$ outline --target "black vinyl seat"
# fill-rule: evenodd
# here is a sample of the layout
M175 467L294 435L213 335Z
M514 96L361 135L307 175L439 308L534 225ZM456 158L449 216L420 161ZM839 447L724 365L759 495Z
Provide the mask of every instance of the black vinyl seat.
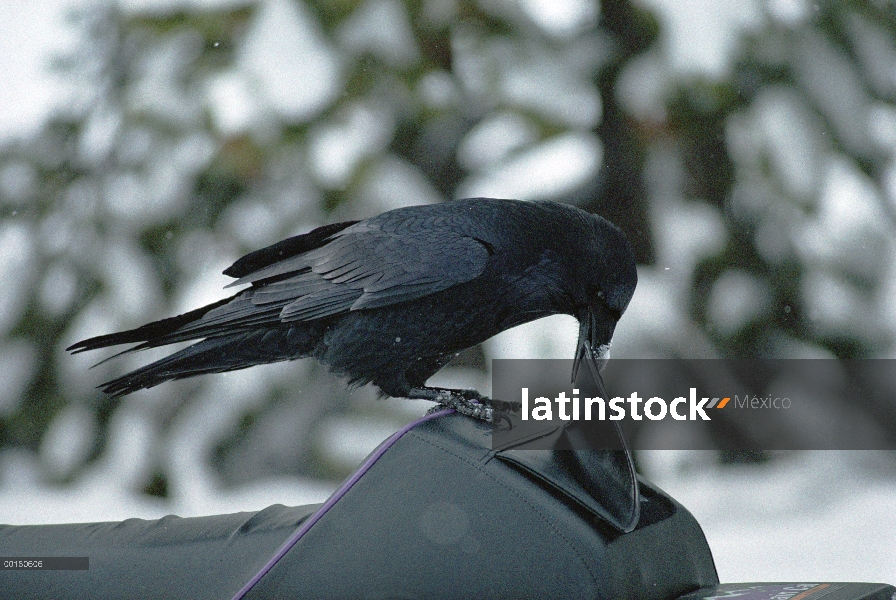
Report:
M672 598L718 582L712 557L700 527L687 510L648 482L640 480L640 517L634 530L624 534L597 504L584 497L589 489L562 473L563 463L527 459L524 453L552 451L493 451L489 426L445 410L415 422L385 441L325 504L300 507L271 506L259 512L192 518L167 517L154 521L131 519L118 523L23 526L0 526L0 556L89 556L90 568L85 571L0 571L0 598L306 598L318 600L329 598ZM545 464L554 472L539 472Z

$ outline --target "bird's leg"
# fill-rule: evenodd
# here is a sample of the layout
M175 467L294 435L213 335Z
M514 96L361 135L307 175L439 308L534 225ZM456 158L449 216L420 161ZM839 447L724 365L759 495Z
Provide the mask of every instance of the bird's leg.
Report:
M445 407L451 408L460 413L473 418L491 423L505 420L509 421L502 411L496 409L496 405L503 407L506 403L485 397L475 390L469 389L464 390L426 387L409 389L408 398L429 400L439 403L431 411L440 410Z
M492 409L487 399L474 390L463 390L423 387L419 388L413 388L408 392L408 397L433 401L438 404L433 410L439 410L446 407L451 408L460 413L476 419L491 422L492 416Z

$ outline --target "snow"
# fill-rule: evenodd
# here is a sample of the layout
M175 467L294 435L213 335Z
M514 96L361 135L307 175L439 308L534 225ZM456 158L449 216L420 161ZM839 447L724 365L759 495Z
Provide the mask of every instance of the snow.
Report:
M765 466L720 467L712 463L709 453L664 451L640 454L643 464L656 474L653 481L685 506L701 524L714 557L721 581L866 581L896 583L896 483L890 453L835 451L794 453Z
M48 72L47 65L74 43L73 29L65 22L66 12L78 4L77 0L47 0L40 2L7 1L0 4L0 62L2 66L3 84L0 88L0 144L12 139L25 137L37 131L47 117L64 106L73 93L71 86L60 77Z
M571 132L552 137L514 156L507 161L478 175L469 178L460 185L456 194L458 198L473 197L489 197L526 199L536 199L556 197L572 192L591 179L602 163L603 148L597 137L585 132Z
M661 42L674 70L680 73L697 77L721 78L729 72L737 49L736 44L742 32L756 29L761 23L760 3L756 0L640 0L639 4L656 13L661 23Z
M541 27L550 34L558 37L571 35L595 24L599 15L598 3L593 0L524 0L520 3L524 11Z
M239 65L252 86L258 86L269 108L285 120L303 122L311 119L328 107L342 90L342 72L337 55L330 47L317 21L303 3L286 0L268 0L262 3L238 59Z

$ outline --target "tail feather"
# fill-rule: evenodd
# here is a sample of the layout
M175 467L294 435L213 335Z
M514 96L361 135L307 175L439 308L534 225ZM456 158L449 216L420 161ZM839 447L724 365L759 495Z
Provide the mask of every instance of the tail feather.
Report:
M217 373L245 368L256 365L300 358L311 354L322 336L325 325L320 322L282 324L278 316L284 302L261 307L253 305L250 294L245 290L231 297L181 315L151 323L132 330L99 336L78 342L66 349L75 353L124 344L137 344L104 360L100 364L123 354L185 341L198 341L190 346L100 386L103 391L113 397L122 396L137 390L153 387L166 381L210 373Z
M231 371L258 365L294 359L309 355L316 344L313 332L303 327L282 326L260 330L245 331L228 335L205 339L171 355L119 377L100 386L105 393L113 397L123 396L138 390L150 388L167 381L181 379L198 375Z
M99 336L80 341L70 346L65 350L76 353L129 343L151 343L151 341L168 337L184 327L202 318L205 314L214 309L227 304L237 296L233 296L195 310L173 317L161 320L127 331ZM163 345L173 342L162 342L160 343L152 343L152 346ZM125 352L138 349L134 348ZM143 345L140 347L152 347Z

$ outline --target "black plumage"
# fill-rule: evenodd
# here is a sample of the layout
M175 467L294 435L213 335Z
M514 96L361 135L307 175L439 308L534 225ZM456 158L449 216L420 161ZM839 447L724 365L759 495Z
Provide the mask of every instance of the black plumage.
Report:
M193 311L132 330L83 340L68 349L77 352L128 343L138 344L127 352L190 340L201 340L174 354L102 385L103 391L115 397L175 379L239 369L265 363L314 357L354 384L373 383L388 396L457 401L468 408L480 398L475 392L425 388L425 381L462 350L516 325L556 313L572 314L581 324L576 366L586 357L600 358L610 342L614 327L632 297L637 279L632 249L622 233L606 220L566 204L478 198L392 210L367 220L327 225L244 256L224 272L246 287L231 297Z

